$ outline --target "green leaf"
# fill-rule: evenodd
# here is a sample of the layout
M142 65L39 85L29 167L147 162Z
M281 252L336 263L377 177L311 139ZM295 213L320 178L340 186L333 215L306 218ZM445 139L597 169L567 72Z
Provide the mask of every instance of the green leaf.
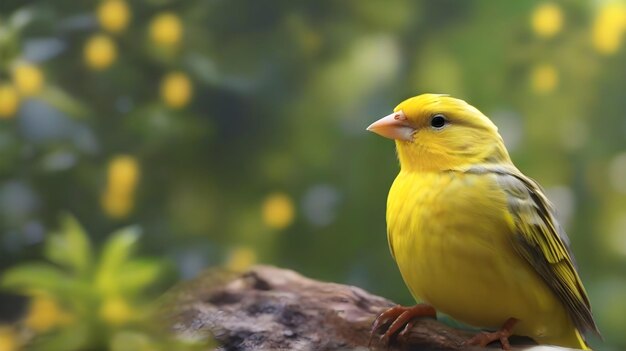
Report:
M84 118L90 114L90 110L80 101L58 87L50 85L44 88L39 94L39 98L61 111L74 118Z
M143 333L130 331L121 331L113 335L110 345L110 351L121 351L144 350L157 350L157 346L154 340L148 335Z
M140 236L141 232L139 226L130 226L121 229L111 234L111 238L106 242L102 252L96 278L96 285L98 289L106 293L115 292L119 290L117 276L122 266L130 256Z
M68 351L89 350L94 349L98 341L97 334L102 334L103 330L94 330L92 324L83 321L78 323L74 323L66 327L56 330L56 332L45 335L39 336L33 340L31 344L28 345L28 350L39 351L49 351L64 350Z
M6 270L0 279L0 287L21 291L43 290L56 296L65 296L83 289L84 287L78 286L76 281L70 276L58 268L49 264L41 263L31 263L17 266Z
M157 281L160 276L164 266L155 260L143 259L141 260L136 260L123 264L116 276L118 286L120 290L127 294L135 293L147 287Z
M91 270L92 264L92 251L90 242L84 230L75 218L68 214L64 214L61 218L61 229L60 233L50 235L46 241L45 250L44 255L53 262L73 270L78 274L85 275Z

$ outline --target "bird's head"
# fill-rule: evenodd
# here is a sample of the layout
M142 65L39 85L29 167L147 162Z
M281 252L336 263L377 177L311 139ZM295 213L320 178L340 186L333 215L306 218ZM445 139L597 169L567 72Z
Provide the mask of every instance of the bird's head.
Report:
M394 113L382 118L370 125L367 129L380 135L395 140L399 159L402 170L413 171L440 171L460 169L480 163L511 162L501 137L498 133L497 128L488 118L477 109L462 100L439 94L424 94L405 100L394 109Z

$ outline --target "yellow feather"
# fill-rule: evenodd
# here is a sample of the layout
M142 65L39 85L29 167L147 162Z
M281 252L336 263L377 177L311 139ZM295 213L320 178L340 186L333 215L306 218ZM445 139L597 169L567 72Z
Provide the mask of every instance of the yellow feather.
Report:
M416 300L425 302L456 319L473 326L498 329L509 317L519 319L513 333L532 337L536 342L578 348L588 348L580 332L597 332L586 294L575 268L566 236L554 218L552 207L538 186L514 167L494 124L478 110L465 102L444 95L424 94L404 101L393 111L407 119L402 125L414 129L411 140L395 140L401 169L389 192L387 208L388 243L404 280ZM446 123L442 128L431 126L434 115L444 115Z

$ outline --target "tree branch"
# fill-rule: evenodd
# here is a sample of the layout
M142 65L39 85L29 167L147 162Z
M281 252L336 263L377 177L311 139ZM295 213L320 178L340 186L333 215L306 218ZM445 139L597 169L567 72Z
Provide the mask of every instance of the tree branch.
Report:
M267 266L255 266L248 272L237 275L220 271L211 271L177 288L170 294L166 304L173 330L185 338L215 338L221 346L219 350L314 350L367 349L371 324L378 314L395 303L371 294L357 287L317 281L304 277L293 271ZM483 350L483 348L468 348L462 346L472 333L452 328L432 319L424 319L418 321L407 335L395 341L390 348L381 344L377 337L373 338L371 348L375 350ZM542 348L546 350L566 350L562 348ZM530 349L518 345L515 350ZM529 340L521 338L527 345Z

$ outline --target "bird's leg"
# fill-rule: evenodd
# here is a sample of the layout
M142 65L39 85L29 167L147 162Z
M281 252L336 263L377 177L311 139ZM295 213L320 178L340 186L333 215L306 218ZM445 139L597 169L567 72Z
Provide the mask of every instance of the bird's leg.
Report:
M474 336L470 339L466 341L466 345L472 345L484 347L490 343L494 341L500 341L503 350L510 350L510 344L508 339L512 334L512 330L515 325L519 320L515 318L509 318L502 326L499 331L491 332L482 332Z
M432 306L424 304L417 304L417 305L409 307L398 305L390 308L379 315L372 325L369 343L370 346L374 334L386 324L391 323L386 329L380 338L383 343L387 344L398 330L404 327L404 330L400 333L403 335L413 326L414 322L412 322L413 319L419 317L427 317L436 318L436 311Z

